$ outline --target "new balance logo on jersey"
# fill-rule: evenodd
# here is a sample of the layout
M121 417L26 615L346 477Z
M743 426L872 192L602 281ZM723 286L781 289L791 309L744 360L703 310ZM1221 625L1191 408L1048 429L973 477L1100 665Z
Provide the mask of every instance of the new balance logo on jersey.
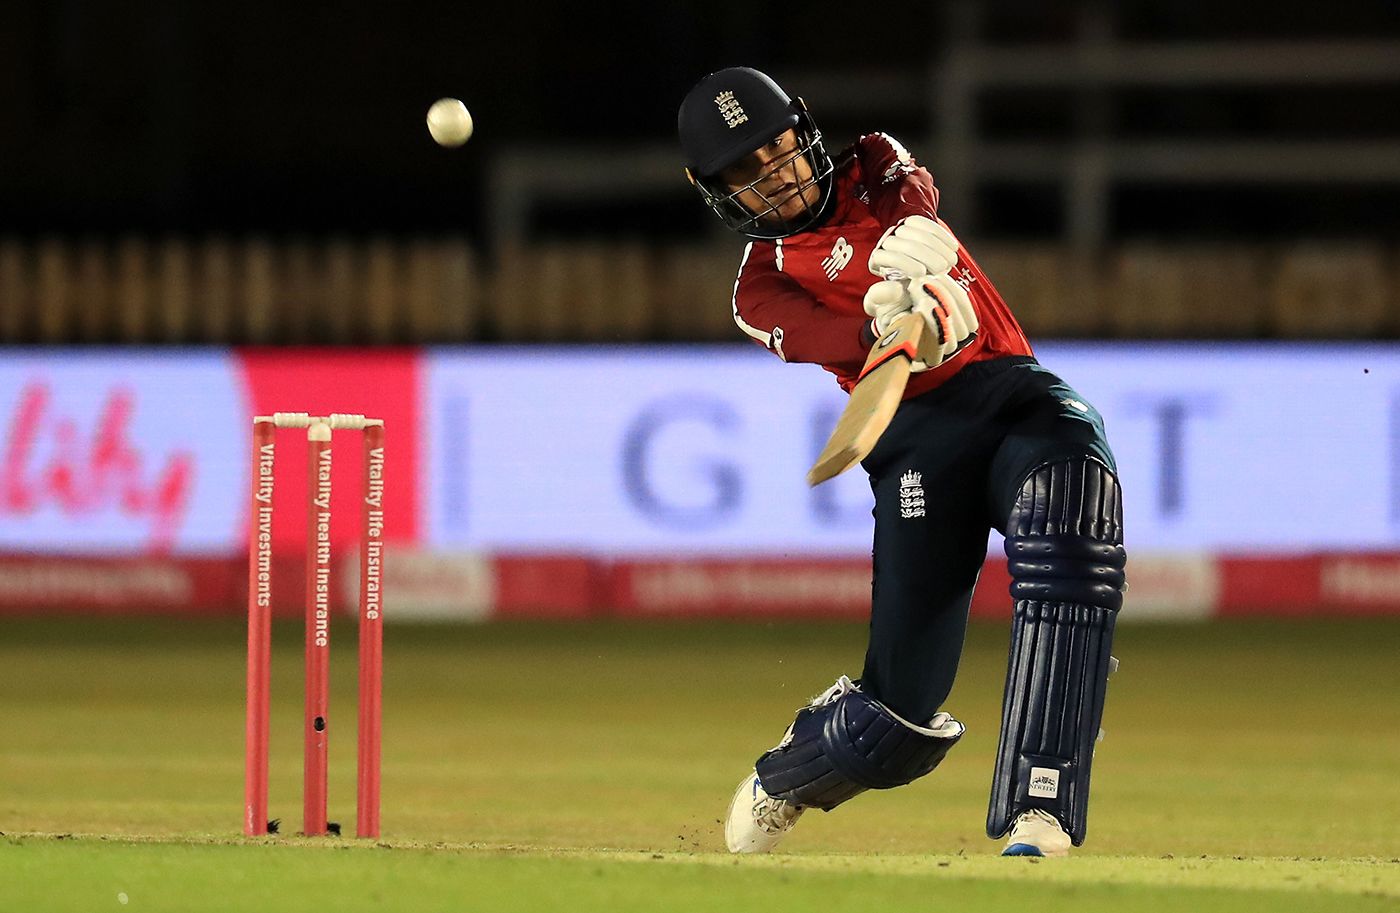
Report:
M821 261L821 266L830 281L834 281L839 273L848 265L853 256L854 250L844 237L839 237L835 243L829 256Z
M921 473L911 470L901 475L899 492L900 500L900 511L901 517L907 519L925 516L925 504L924 491L921 484Z
M732 129L748 121L746 114L734 95L733 91L726 90L717 95L714 100L721 115L725 120L728 127Z

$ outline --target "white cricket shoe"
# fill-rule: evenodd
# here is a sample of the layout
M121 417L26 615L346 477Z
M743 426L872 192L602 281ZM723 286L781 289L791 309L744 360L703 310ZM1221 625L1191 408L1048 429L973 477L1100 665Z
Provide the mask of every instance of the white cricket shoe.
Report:
M725 838L729 852L746 854L770 852L805 811L805 807L769 796L764 790L756 773L751 773L741 782L732 799L725 824Z
M1061 826L1058 820L1048 813L1038 809L1032 809L1018 815L1008 836L1008 843L1001 855L1009 856L1063 857L1068 855L1072 843L1070 837Z
M769 796L764 790L755 771L747 776L740 784L731 801L725 825L726 844L732 853L762 853L771 851L801 815L805 807ZM817 707L836 700L858 687L846 676L842 675L836 680L835 684L811 700L808 706ZM775 750L785 747L792 740L794 724L788 726Z

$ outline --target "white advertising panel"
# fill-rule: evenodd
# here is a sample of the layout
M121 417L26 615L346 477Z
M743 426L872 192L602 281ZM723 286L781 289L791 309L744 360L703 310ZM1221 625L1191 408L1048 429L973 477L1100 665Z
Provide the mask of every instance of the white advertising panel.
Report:
M845 399L825 371L787 366L759 350L728 346L663 350L516 349L434 354L426 371L429 420L428 537L437 546L595 552L743 551L788 549L846 551L868 535L870 492L857 472L821 489L809 491L802 476Z
M870 548L870 494L858 468L813 491L802 479L846 399L829 375L813 365L787 365L756 347L730 346L647 348L503 347L428 350L403 395L418 417L391 432L418 437L417 523L405 537L444 552L500 550L594 554L860 555ZM1400 546L1400 346L1235 345L1044 344L1039 357L1103 412L1126 490L1127 542L1138 551L1182 553L1394 549ZM11 553L232 553L242 548L247 475L248 380L237 353L22 349L0 358L0 551Z
M127 553L228 551L239 539L246 493L246 410L236 371L227 355L155 352L16 350L0 358L0 548L7 552Z
M859 469L811 491L802 478L845 400L831 377L813 365L787 365L756 348L717 346L660 349L511 348L431 351L425 376L426 534L434 547L588 552L855 553L869 550L870 492ZM1129 547L1145 551L1280 550L1394 547L1400 539L1400 348L1365 346L1170 344L1044 344L1037 356L1102 411L1126 491L1126 527Z

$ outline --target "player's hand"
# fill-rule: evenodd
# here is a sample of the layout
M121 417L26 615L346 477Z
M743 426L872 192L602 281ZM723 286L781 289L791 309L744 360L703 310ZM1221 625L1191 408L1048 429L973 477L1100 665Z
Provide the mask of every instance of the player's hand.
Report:
M902 220L883 234L869 257L868 266L870 272L884 279L918 279L926 275L941 275L948 272L957 262L959 244L955 236L943 225L928 217L915 215Z
M907 281L890 279L877 282L870 286L864 297L864 310L873 320L874 331L877 338L883 335L897 318L912 311L914 303L909 290Z
M936 275L909 282L908 289L914 312L922 315L928 323L933 336L920 347L923 352L932 352L933 358L915 361L913 370L920 371L942 364L975 339L980 323L967 291L948 275Z

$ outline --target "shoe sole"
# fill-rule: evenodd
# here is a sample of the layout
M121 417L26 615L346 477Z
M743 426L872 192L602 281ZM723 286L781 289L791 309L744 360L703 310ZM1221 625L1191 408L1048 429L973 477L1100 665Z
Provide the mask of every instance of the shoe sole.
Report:
M1024 843L1016 843L1005 848L1001 854L1002 856L1015 857L1044 857L1045 855L1041 849L1035 845Z

